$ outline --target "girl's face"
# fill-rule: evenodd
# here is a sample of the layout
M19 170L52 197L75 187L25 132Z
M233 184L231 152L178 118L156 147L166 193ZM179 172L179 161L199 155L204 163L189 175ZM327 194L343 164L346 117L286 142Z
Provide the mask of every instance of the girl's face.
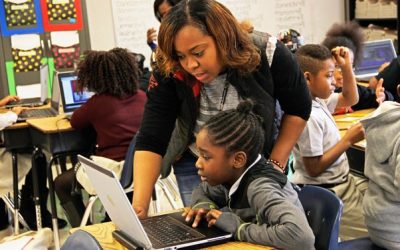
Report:
M196 144L200 154L198 159L196 163L196 167L198 170L198 174L201 178L202 181L206 181L213 186L221 184L225 184L232 185L240 176L243 170L241 169L234 168L234 153L230 156L227 155L224 147L218 146L213 145L208 138L208 134L206 129L202 129L197 136L196 140Z
M176 35L174 41L174 45L179 62L182 68L201 82L206 84L209 83L219 75L223 68L216 44L212 37L203 33L200 29L190 25L185 25Z
M322 62L322 67L318 72L316 75L309 73L306 77L308 86L313 97L316 97L324 99L328 98L333 92L335 88L334 86L335 84L335 80L333 74L335 67L334 63L332 59L329 59Z

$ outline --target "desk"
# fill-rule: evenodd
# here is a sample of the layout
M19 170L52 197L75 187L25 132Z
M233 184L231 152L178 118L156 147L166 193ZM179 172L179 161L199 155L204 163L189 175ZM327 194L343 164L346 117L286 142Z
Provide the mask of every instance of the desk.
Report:
M352 172L358 175L364 176L364 168L365 156L366 140L364 139L352 145L346 152L347 157L350 168ZM364 117L368 115L376 109L365 109L342 115L338 115L334 116L335 121L342 137L346 133L347 129L353 124L360 121Z
M112 237L112 233L115 229L115 225L111 222L106 223L96 224L94 225L71 229L69 233L72 233L79 229L89 232L91 234L97 239L104 250L128 250L118 242ZM241 250L245 249L254 250L271 250L274 248L249 243L245 242L232 242L234 241L210 247L204 248L202 249L213 250Z
M74 131L69 122L63 115L60 116L35 119L30 119L26 121L29 126L32 143L35 147L34 154L40 154L42 149L43 149L50 153L51 157L47 166L47 174L52 217L54 240L56 249L60 248L58 229L57 214L52 169L53 164L56 160L69 155L75 155L79 153L87 155L92 149L93 142L95 141L91 136L93 135L86 133L83 131Z
M334 118L337 126L342 136L343 136L348 128L352 125L358 122L364 117L368 115L376 109L365 109L363 110L359 110L352 113L345 114L341 115L335 115ZM362 141L355 143L352 147L356 148L360 150L365 150L366 145L366 141L362 139Z

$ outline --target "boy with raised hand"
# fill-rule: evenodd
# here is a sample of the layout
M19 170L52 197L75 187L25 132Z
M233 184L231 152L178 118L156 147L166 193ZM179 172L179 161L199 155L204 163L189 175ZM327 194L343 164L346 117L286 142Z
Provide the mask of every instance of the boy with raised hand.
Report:
M362 126L358 124L349 129L345 135L341 138L339 131L331 114L336 108L353 105L359 100L355 81L351 67L348 48L338 47L330 51L322 45L309 44L300 47L296 54L297 59L306 79L312 98L312 112L307 124L294 148L294 175L293 182L300 185L317 185L331 190L343 201L344 207L339 234L342 240L351 239L368 235L364 222L362 211L362 201L364 192L366 188L366 180L356 177L349 173L349 166L345 152L352 144L362 139L364 135ZM344 81L342 93L333 93L335 81L333 75L335 68L335 60L337 66L341 67L343 74L348 80Z

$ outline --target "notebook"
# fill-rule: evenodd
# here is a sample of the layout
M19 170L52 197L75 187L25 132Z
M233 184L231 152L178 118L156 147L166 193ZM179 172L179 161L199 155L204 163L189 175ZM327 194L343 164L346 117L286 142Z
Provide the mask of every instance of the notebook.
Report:
M41 65L40 68L40 95L39 97L29 98L22 98L18 101L8 103L5 108L11 108L17 106L33 107L40 106L46 104L48 96L48 92L49 72L48 66L47 64L45 65ZM18 86L17 87L17 96L18 94L19 90L20 90Z
M113 237L123 245L129 249L135 249L139 248L148 249L196 249L202 247L224 243L233 237L230 233L224 232L215 227L208 228L206 222L200 223L199 227L194 229L185 222L180 212L155 216L144 220L139 220L118 179L113 172L100 166L91 160L78 154L78 159L97 193L102 203L110 217L118 229L113 232ZM173 233L180 233L180 237L185 238L181 240L176 240Z
M57 76L60 88L61 97L62 105L62 110L65 115L69 116L78 108L88 100L94 93L85 90L81 92L77 90L77 76L75 72L60 72Z
M57 116L59 112L60 102L60 95L59 82L58 84L56 73L54 76L53 86L52 90L52 94L50 102L50 108L49 108L28 109L23 111L18 115L17 122L24 122L28 119L42 118L45 117L52 117Z
M357 79L363 81L368 81L372 76L376 76L378 74L378 70L381 65L386 62L390 62L396 57L397 57L395 49L392 40L388 39L383 40L379 40L371 41L364 42L363 47L363 51L362 58L356 63L354 72Z

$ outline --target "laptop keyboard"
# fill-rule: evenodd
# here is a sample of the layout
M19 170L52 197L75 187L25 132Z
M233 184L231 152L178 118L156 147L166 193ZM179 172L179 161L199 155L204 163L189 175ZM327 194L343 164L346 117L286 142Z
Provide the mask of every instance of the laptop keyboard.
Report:
M18 117L18 120L25 120L31 118L36 118L51 117L55 116L55 114L53 110L49 108L50 109L33 109L25 110L20 113Z
M144 227L146 232L153 243L157 242L159 244L166 245L173 244L205 238L206 236L188 226L183 224L179 221L169 216L162 216L160 217L155 217L151 218L141 221Z

